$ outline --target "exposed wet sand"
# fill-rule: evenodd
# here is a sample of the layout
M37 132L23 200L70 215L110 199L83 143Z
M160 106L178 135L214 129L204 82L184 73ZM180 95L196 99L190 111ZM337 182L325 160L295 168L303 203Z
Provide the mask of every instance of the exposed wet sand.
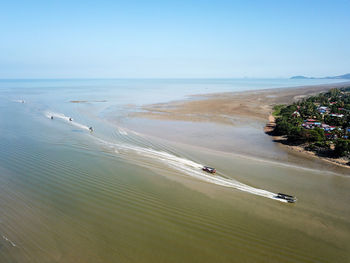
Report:
M273 106L277 104L288 104L301 99L318 93L327 91L331 88L349 86L350 82L343 83L289 88L273 89L254 91L197 95L191 96L189 100L178 101L142 106L141 110L130 114L129 117L163 121L169 121L165 123L158 122L158 127L172 125L178 132L183 130L173 123L169 124L171 121L180 122L179 125L183 127L182 121L194 123L200 122L205 123L215 123L221 125L228 125L238 127L251 127L258 128L263 132L267 133L272 131L274 127L274 117L271 115ZM302 147L279 144L275 146L288 153L300 158L307 158L316 159L347 168L345 160L319 157L312 153L304 150ZM235 141L245 138L238 148L238 152L243 148L252 148L251 153L255 154L254 144L262 143L258 140L270 140L278 141L284 139L280 137L273 137L261 138L255 134L248 138L244 133L235 135ZM155 129L154 125L153 128L148 128L147 134L169 139L169 134L173 132L168 128L164 134L156 131L163 128ZM209 132L205 139L199 144L212 148ZM215 138L217 130L211 128L211 135ZM139 128L135 124L132 129ZM138 129L144 133L144 128Z
M253 119L266 120L271 112L272 106L278 104L288 104L308 96L323 92L335 87L342 87L350 85L350 81L344 83L298 87L289 88L271 89L252 91L228 93L222 93L198 95L191 96L189 100L169 102L143 106L141 109L144 111L131 114L134 116L158 119L194 121L208 121L229 124L236 124L234 117L240 117Z
M239 125L227 125L222 123L163 120L140 118L129 118L116 127L97 117L96 105L89 103L81 104L57 103L58 112L53 105L42 111L33 110L30 97L25 105L9 102L1 103L0 149L0 262L213 262L279 262L292 263L349 262L350 212L348 207L349 201L350 177L336 174L325 168L328 164L317 164L317 160L307 162L306 158L294 159L269 138L263 131L266 119L255 120ZM299 199L295 204L284 203L252 193L260 189L273 193L280 192L293 194ZM196 176L201 170L198 164L212 165L218 169L217 176L200 178ZM237 188L218 185L218 175L236 184ZM148 139L134 130L157 135L156 139ZM87 129L91 124L96 130L91 134ZM45 100L46 94L34 98ZM72 98L63 97L61 101L67 102ZM53 95L67 93L63 89ZM195 166L191 171L187 170L190 165ZM236 150L247 154L235 154Z

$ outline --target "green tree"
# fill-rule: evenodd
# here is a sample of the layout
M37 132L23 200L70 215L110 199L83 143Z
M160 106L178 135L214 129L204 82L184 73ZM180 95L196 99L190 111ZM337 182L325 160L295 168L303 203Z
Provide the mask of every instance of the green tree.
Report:
M321 141L325 139L325 136L323 130L319 129L320 128L316 128L314 129L308 130L304 130L303 135L304 139L309 142L317 142Z
M276 126L274 131L275 135L288 135L290 132L293 126L285 119L283 118L277 118L276 121Z
M304 131L306 131L300 127L292 127L289 132L288 136L288 140L292 142L299 142L304 141L303 132Z
M334 155L337 157L347 156L349 154L350 150L350 145L349 140L342 139L338 139L336 142L334 151Z

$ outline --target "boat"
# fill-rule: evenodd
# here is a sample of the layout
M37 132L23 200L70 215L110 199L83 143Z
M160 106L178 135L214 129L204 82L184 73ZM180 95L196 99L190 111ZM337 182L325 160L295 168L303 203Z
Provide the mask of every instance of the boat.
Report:
M281 199L283 199L289 202L290 203L295 203L297 201L296 197L289 195L281 193L279 193L274 197Z
M89 127L90 132L93 132L93 128L91 127Z
M53 116L49 117L52 119L53 119Z
M74 120L70 117L69 120L70 121Z
M211 167L205 166L202 168L203 171L214 174L215 172L216 174L216 169Z

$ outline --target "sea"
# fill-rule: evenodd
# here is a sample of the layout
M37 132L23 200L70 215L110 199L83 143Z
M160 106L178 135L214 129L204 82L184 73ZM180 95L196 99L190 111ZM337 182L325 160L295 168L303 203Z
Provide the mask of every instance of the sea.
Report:
M183 140L172 140L143 133L148 126L157 131L157 122L130 117L132 112L141 111L143 105L172 101L192 99L191 95L226 92L234 92L336 83L345 80L309 79L49 79L0 80L0 262L287 262L350 262L350 174L345 170L334 169L332 165L310 159L301 160L277 147L271 139L263 133L259 125L240 132L258 137L264 143L258 155L235 151L238 131L222 125L174 121L165 123L168 129L174 129ZM227 146L226 151L212 150L191 142L201 139L216 141L207 137L217 130L222 134L221 143ZM278 192L293 194L299 199L294 205L275 197ZM215 166L218 172L215 176L201 171L204 165ZM180 133L189 125L193 125L189 133ZM246 142L240 144L240 148L251 148Z

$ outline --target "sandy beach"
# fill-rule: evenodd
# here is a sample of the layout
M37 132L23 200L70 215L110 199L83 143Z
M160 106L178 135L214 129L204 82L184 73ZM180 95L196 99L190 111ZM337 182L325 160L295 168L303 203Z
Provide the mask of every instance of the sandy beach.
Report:
M177 121L214 123L239 127L243 125L252 125L252 123L262 123L266 124L261 130L262 132L269 133L274 130L274 118L272 115L272 109L274 105L281 104L288 104L301 99L318 93L327 91L332 88L339 88L350 85L350 82L343 83L285 88L240 92L207 94L195 95L191 96L186 100L168 102L142 106L137 112L130 113L129 116L133 117L158 120ZM303 147L283 144L279 144L286 152L290 152L302 158L307 157L317 159L343 167L349 167L346 160L321 157L317 156L315 153L304 150ZM277 142L283 142L284 138L280 137L270 136L270 139Z

